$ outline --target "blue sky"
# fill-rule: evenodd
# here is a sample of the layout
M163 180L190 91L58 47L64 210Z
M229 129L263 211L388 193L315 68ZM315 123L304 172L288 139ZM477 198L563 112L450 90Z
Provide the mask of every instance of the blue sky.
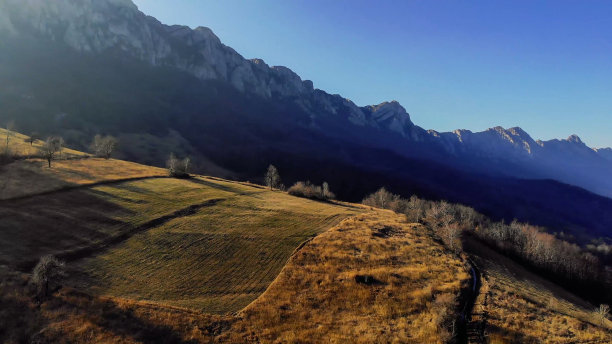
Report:
M246 58L263 58L269 65L285 65L305 79L313 80L316 88L340 94L362 106L396 99L407 109L415 123L427 129L446 131L460 128L478 131L498 125L506 127L520 126L537 139L565 138L576 133L588 144L595 147L612 146L612 1L518 1L444 1L279 0L134 0L141 10L167 24L210 27L225 44L232 47Z

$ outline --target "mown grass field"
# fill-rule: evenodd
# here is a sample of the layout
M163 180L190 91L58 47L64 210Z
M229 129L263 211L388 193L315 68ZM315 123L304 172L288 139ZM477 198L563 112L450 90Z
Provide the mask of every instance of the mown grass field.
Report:
M64 288L39 306L33 306L30 299L2 285L7 291L0 300L6 311L0 310L0 319L10 324L21 323L21 328L43 333L42 337L50 341L68 341L74 343L139 343L156 342L179 343L388 343L444 343L448 340L460 288L465 286L469 277L462 262L434 239L429 230L422 226L406 223L404 216L385 211L369 210L362 214L344 220L307 243L294 254L264 294L235 315L212 315L156 302L137 301L122 297L90 295L73 288ZM140 271L132 270L132 274L145 276L121 276L126 279L138 279L146 284L152 276L151 284L158 288L177 284L154 277L155 270L147 268ZM122 252L134 256L125 243L125 250L118 245L116 253L100 256L92 260L108 258L112 261L126 261L130 259L109 257ZM166 272L173 271L160 260L150 260L143 254L145 261ZM11 309L23 309L17 317L2 316ZM359 275L372 277L372 283L358 280ZM193 282L176 274L164 277ZM112 277L108 280L122 285L121 279ZM183 261L199 261L198 257L186 259L179 257ZM243 283L225 278L231 285ZM20 328L13 328L17 338ZM83 262L84 266L93 266L91 262ZM200 277L186 271L194 279ZM229 268L226 273L232 274L233 269ZM262 272L262 266L254 269Z
M188 215L174 218L162 225L134 235L124 242L99 254L76 263L73 267L81 278L77 281L79 286L96 294L144 300L194 309L207 313L221 314L240 310L261 294L278 274L299 244L331 227L343 219L362 211L353 207L316 202L292 197L284 193L211 179L200 178L186 181L166 180L149 180L130 184L130 189L117 190L106 186L94 189L120 198L116 202L138 214L153 214L155 209L142 210L142 204L131 202L170 182L185 185L186 190L156 191L156 199L167 197L173 207L182 207L208 199L216 201ZM159 204L158 209L168 209L170 204Z
M612 323L608 320L603 327L593 312L595 307L559 286L534 274L513 261L478 242L472 240L466 241L466 249L475 256L476 263L486 272L483 286L474 312L479 319L485 318L485 330L490 344L515 343L548 343L552 344L589 343L612 344Z

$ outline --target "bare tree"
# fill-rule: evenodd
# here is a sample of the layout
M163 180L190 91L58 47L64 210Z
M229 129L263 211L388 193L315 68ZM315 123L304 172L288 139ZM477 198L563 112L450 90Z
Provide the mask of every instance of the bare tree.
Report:
M335 194L332 192L331 191L328 183L327 182L323 182L322 187L322 194L324 199L330 200L335 198Z
M43 144L40 149L40 153L43 158L47 160L49 168L51 168L51 163L55 158L56 154L62 150L63 143L63 139L60 137L49 137Z
M118 141L115 137L111 136L106 136L96 135L90 147L93 152L95 156L107 159L110 159L112 153L115 149L118 143Z
M29 137L24 141L27 142L31 144L32 147L33 145L33 143L41 138L39 134L36 132L32 132Z
M167 162L167 166L170 177L181 178L189 178L189 171L191 166L191 162L190 158L178 159L172 152Z
M596 311L597 316L600 321L601 325L604 326L607 319L608 315L610 311L610 307L608 305L602 304L600 306Z
M270 165L267 170L266 174L265 175L265 183L270 189L271 190L279 187L281 183L281 179L278 171L276 167L272 165Z
M65 263L59 260L52 255L48 255L42 257L34 268L32 276L32 281L37 288L40 296L47 297L50 289L55 285L60 283L62 278L65 277Z
M15 134L14 129L15 125L14 121L8 121L5 128L6 130L6 153L8 156L9 152L9 144L10 140Z
M392 193L388 191L383 187L374 193L366 197L362 202L363 204L374 207L386 209L390 209L397 210L397 203L401 200L399 196Z

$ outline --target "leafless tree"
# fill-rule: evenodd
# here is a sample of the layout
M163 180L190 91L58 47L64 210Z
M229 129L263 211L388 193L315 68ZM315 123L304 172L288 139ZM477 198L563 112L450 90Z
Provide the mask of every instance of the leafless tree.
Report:
M29 137L24 141L27 142L31 144L32 147L33 145L33 143L41 138L39 134L35 132L32 132Z
M63 139L60 137L49 137L43 144L40 149L40 153L43 158L47 160L49 168L51 168L51 164L55 157L58 152L61 152L63 144Z
M59 260L52 255L48 255L42 257L34 268L32 275L32 281L37 288L40 296L47 297L50 289L55 285L58 284L65 275L65 263Z
M322 187L322 192L323 198L327 200L331 200L335 198L335 194L331 191L328 183L327 182L323 182Z
M14 129L15 125L14 121L8 121L5 128L6 130L6 153L8 156L9 152L9 144L10 140L15 134Z
M110 159L112 153L115 149L118 143L118 141L115 137L111 136L106 136L96 135L90 147L93 152L95 156L107 159Z
M610 307L609 306L605 304L601 304L599 308L596 311L597 316L600 321L601 325L604 326L610 311Z
M281 183L281 179L278 171L276 167L272 165L270 165L267 170L266 174L265 175L265 183L270 189L271 190L279 187Z

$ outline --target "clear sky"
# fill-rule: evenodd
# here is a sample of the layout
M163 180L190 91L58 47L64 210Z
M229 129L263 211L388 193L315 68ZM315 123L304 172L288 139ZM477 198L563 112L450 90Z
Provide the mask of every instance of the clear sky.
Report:
M141 10L167 24L210 27L222 41L247 58L262 58L270 65L285 65L305 79L313 80L315 87L350 99L360 106L379 103L386 100L397 100L407 109L415 123L427 129L446 131L460 128L478 131L498 125L505 127L520 126L537 139L565 138L576 133L589 145L595 147L612 146L612 1L512 0L511 1L355 0L134 0Z

